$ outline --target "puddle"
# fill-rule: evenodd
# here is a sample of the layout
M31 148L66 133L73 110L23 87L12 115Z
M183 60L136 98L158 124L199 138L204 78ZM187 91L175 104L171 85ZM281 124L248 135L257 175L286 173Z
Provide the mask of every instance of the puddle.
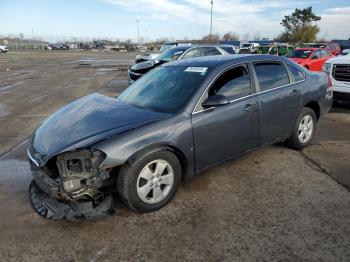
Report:
M0 103L0 118L4 117L10 114L10 110L9 110L7 105L3 103Z
M6 91L15 87L22 85L22 84L26 82L24 81L19 81L21 82L16 82L16 83L0 87L0 91Z
M43 100L42 99L47 97L49 95L45 94L44 95L38 96L30 100L29 103L31 103L35 102L39 100Z
M103 72L114 71L118 71L118 69L116 68L100 68L95 70L97 71L95 72Z
M27 190L28 185L28 181L32 179L31 175L30 166L28 161L23 161L15 159L11 159L9 160L0 160L0 168L1 172L0 179L0 185L2 185L4 191L7 187L7 189L11 189L11 191L22 191L23 189Z

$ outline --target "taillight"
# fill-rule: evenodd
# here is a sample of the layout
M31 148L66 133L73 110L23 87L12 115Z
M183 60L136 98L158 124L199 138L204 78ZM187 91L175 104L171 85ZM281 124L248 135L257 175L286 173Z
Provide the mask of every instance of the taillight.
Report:
M328 88L332 88L332 82L330 76L331 75L327 75L328 79Z
M327 99L332 99L333 95L333 92L332 83L331 79L329 75L327 75L328 81L326 92L326 95L325 95Z

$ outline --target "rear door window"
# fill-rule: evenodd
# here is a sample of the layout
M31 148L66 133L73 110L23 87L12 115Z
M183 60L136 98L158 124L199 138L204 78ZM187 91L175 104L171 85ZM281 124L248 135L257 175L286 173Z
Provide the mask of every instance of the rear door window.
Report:
M321 56L324 57L329 57L330 55L331 54L327 51L323 50L319 51L321 52Z
M200 48L193 48L195 49L190 49L188 52L183 55L182 59L187 59L192 58L199 57L201 56L201 52Z
M286 85L290 83L288 72L284 65L280 63L276 62L263 62L259 63L256 63L254 66L255 70L258 80L261 92Z
M211 88L209 92L209 96L213 95L218 94L225 96L230 100L241 98L249 95L252 93L251 84L249 73L247 68L245 65L241 65L229 70L224 73L219 77Z
M231 47L219 47L221 48L225 51L230 54L236 54L235 50Z
M320 50L317 50L317 52L316 50L312 56L312 59L317 59L321 58L321 54Z

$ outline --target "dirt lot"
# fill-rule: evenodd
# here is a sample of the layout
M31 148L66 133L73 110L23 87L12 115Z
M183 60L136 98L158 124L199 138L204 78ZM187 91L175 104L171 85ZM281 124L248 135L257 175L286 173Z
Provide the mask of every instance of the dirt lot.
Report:
M65 104L89 93L97 91L110 96L117 96L127 85L126 67L135 54L99 53L38 53L11 53L0 56L0 139L0 256L2 261L234 261L349 261L350 257L350 163L350 105L344 105L335 109L320 121L318 135L312 146L302 152L294 151L280 144L257 151L235 160L202 175L184 182L174 200L159 212L139 215L122 207L115 216L99 221L80 222L52 221L44 220L34 213L29 204L27 192L31 176L25 154L26 140L44 118Z

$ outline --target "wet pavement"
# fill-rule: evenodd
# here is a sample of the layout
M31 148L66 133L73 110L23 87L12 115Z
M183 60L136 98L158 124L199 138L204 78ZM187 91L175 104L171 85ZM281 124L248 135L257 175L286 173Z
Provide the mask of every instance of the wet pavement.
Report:
M76 222L43 220L33 211L28 201L28 186L32 178L25 154L26 140L37 125L47 116L65 104L89 93L97 91L110 96L117 96L127 85L125 66L135 55L114 53L100 54L58 53L51 54L11 53L0 57L0 237L0 260L9 261L250 261L350 261L350 197L349 192L350 178L350 106L345 104L334 109L320 121L317 137L311 146L301 152L292 150L282 144L279 144L256 151L211 170L200 176L184 181L174 199L168 206L154 213L137 214L121 206L116 215L105 220ZM81 65L80 60L98 60L93 66Z

